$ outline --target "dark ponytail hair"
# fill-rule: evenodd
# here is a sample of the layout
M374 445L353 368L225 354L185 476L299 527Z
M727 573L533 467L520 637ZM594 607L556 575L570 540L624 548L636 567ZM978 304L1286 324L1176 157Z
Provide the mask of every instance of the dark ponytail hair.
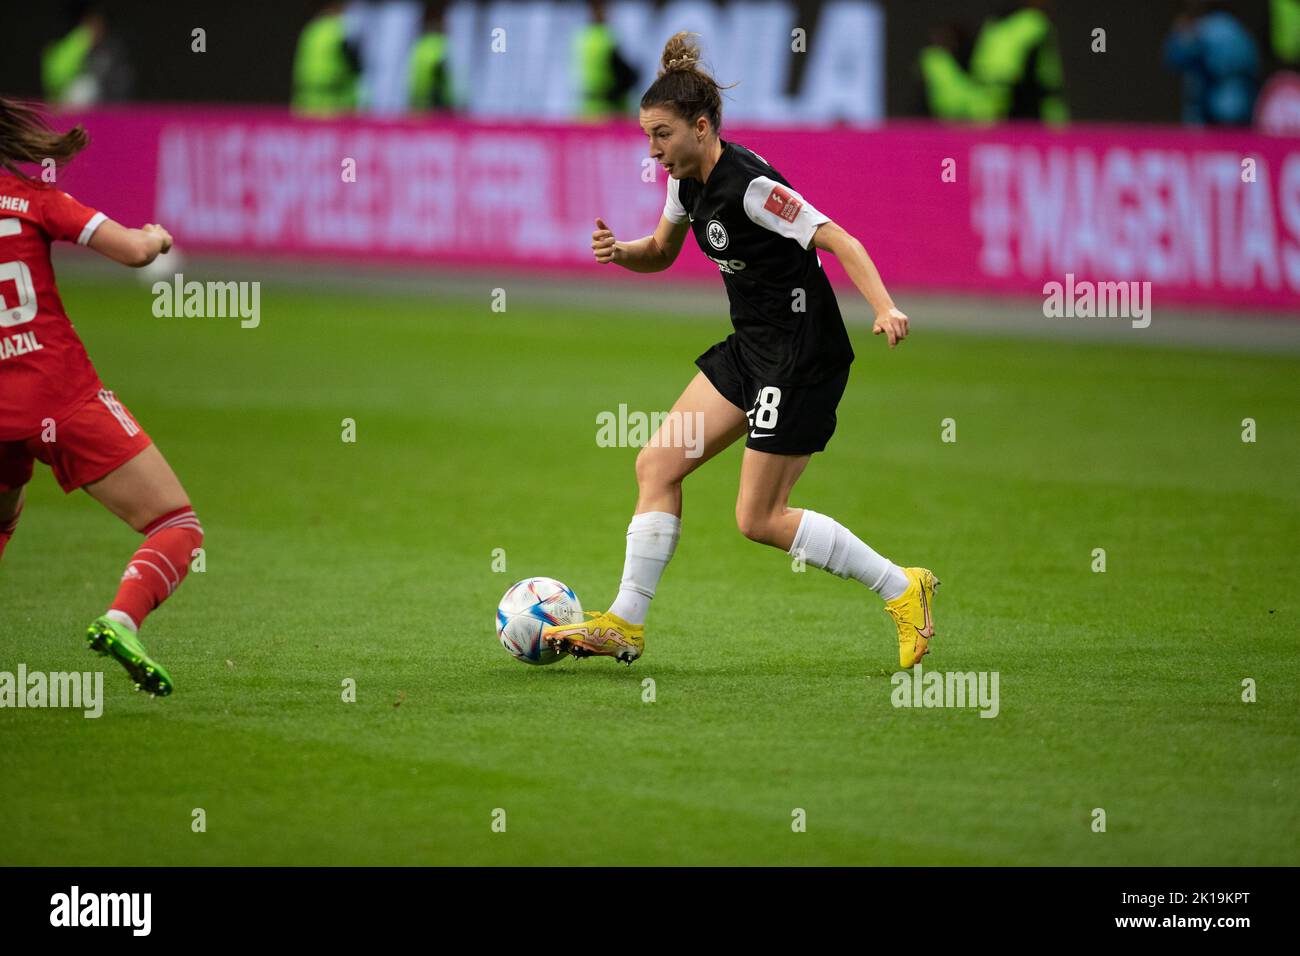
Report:
M717 135L721 125L721 90L729 87L721 87L711 75L700 67L701 54L698 45L690 38L699 35L683 31L675 34L667 41L661 59L661 68L656 79L643 96L640 103L642 109L665 105L670 107L690 125L699 117L705 115Z
M54 132L38 106L21 101L0 97L0 166L17 176L26 179L30 178L18 167L20 163L40 164L47 159L54 159L57 165L64 165L79 153L88 143L88 136L83 127L79 125L61 134Z

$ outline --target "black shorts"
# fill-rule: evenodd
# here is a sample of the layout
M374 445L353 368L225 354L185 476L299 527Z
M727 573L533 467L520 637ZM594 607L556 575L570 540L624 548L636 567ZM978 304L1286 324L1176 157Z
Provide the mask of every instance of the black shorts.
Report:
M845 390L849 375L848 366L818 383L803 385L777 385L764 382L747 373L738 362L730 338L713 346L696 360L696 364L723 397L746 413L749 423L746 447L775 454L802 455L822 451L835 431L837 406Z

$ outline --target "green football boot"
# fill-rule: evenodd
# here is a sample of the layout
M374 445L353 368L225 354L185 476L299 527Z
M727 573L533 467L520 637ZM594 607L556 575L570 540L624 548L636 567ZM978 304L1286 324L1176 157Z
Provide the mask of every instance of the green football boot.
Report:
M110 655L124 667L138 690L144 690L152 696L167 696L173 691L173 684L169 674L163 667L151 659L136 634L123 625L105 616L101 616L90 624L87 634L88 647L102 655Z

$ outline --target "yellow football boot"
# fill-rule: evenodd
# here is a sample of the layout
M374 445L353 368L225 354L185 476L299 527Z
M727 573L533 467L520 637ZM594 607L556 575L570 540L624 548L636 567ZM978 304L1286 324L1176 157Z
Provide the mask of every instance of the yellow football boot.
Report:
M900 668L909 669L928 653L929 640L935 633L933 614L933 595L940 582L929 569L912 567L903 569L909 581L906 591L896 599L885 603L885 611L894 618L898 632Z
M644 626L632 624L608 612L585 611L588 620L581 623L543 627L541 640L558 654L569 653L578 658L593 656L610 656L629 665L644 653Z

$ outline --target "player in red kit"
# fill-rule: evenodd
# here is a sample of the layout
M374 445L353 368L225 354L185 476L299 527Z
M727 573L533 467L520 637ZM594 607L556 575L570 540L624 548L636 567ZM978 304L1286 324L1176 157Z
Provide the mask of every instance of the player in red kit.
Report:
M168 231L153 223L136 230L124 227L49 184L27 177L20 164L66 163L86 145L87 137L81 126L61 135L51 131L41 114L25 104L0 98L0 317L0 557L14 534L23 509L24 491L37 459L50 467L65 493L81 488L145 537L125 570L109 610L90 624L86 640L92 649L119 660L138 687L155 695L169 695L173 686L168 672L149 656L137 634L145 618L180 585L204 536L184 489L163 456L121 401L103 385L60 301L50 258L52 240L74 241L127 266L143 267L172 247Z

